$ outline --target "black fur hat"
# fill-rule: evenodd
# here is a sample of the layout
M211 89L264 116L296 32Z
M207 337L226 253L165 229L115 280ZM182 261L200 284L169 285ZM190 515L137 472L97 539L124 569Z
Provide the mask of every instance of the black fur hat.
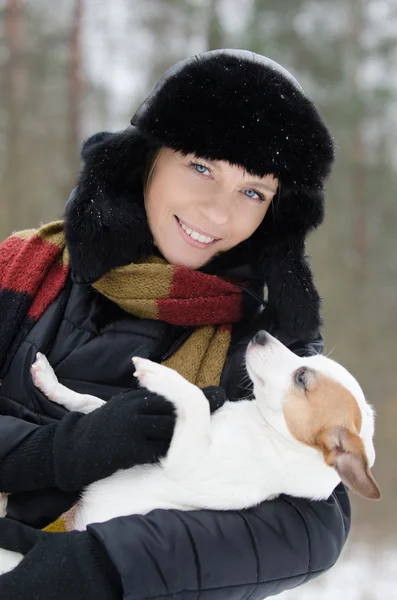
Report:
M267 285L269 302L277 312L281 326L291 335L302 337L315 332L321 324L319 311L320 301L305 253L305 236L322 222L324 214L324 183L329 174L334 155L332 138L316 109L293 76L275 62L251 52L238 50L218 50L204 53L180 62L167 71L133 117L129 128L117 134L104 133L91 137L82 149L84 163L80 177L66 208L65 227L73 276L77 282L86 283L94 281L112 268L132 262L152 250L153 241L147 222L143 196L144 172L154 151L161 146L213 160L224 160L243 167L250 173L257 176L272 174L279 179L279 190L262 223L250 239L215 259L211 264L216 273L223 271L232 265L249 264L256 278Z

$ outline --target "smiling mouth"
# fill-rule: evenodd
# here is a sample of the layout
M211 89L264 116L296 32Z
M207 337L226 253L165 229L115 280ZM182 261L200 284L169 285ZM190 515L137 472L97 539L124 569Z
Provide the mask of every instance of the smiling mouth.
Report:
M175 215L175 217L180 227L183 231L188 237L196 242L198 242L204 246L208 246L221 239L213 237L202 231L198 231L192 228L181 220L180 218Z

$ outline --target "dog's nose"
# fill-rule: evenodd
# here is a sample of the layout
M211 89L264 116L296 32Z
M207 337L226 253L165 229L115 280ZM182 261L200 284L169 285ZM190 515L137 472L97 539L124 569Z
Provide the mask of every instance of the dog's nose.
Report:
M252 342L262 346L265 345L268 340L268 336L266 331L265 330L261 330L255 335L252 341Z

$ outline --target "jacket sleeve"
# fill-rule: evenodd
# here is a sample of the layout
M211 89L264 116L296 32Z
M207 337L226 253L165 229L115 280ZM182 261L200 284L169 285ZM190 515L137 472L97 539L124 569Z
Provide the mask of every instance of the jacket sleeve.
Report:
M2 414L1 405L1 397L0 400L0 461L22 442L26 438L33 432L39 429L40 426L15 417Z
M320 575L335 563L346 540L349 528L350 506L345 488L341 484L327 501L317 502L283 496L245 511L203 511L189 512L156 510L145 516L136 515L89 526L88 530L103 544L121 576L124 593L123 598L130 600L173 598L183 600L193 600L199 592L201 600L260 600L294 587Z

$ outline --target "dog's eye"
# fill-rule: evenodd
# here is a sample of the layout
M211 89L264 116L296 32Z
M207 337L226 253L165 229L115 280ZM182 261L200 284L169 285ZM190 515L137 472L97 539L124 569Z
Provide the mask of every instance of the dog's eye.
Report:
M307 379L307 370L304 366L296 371L294 376L295 382L298 386L304 389L306 389Z

